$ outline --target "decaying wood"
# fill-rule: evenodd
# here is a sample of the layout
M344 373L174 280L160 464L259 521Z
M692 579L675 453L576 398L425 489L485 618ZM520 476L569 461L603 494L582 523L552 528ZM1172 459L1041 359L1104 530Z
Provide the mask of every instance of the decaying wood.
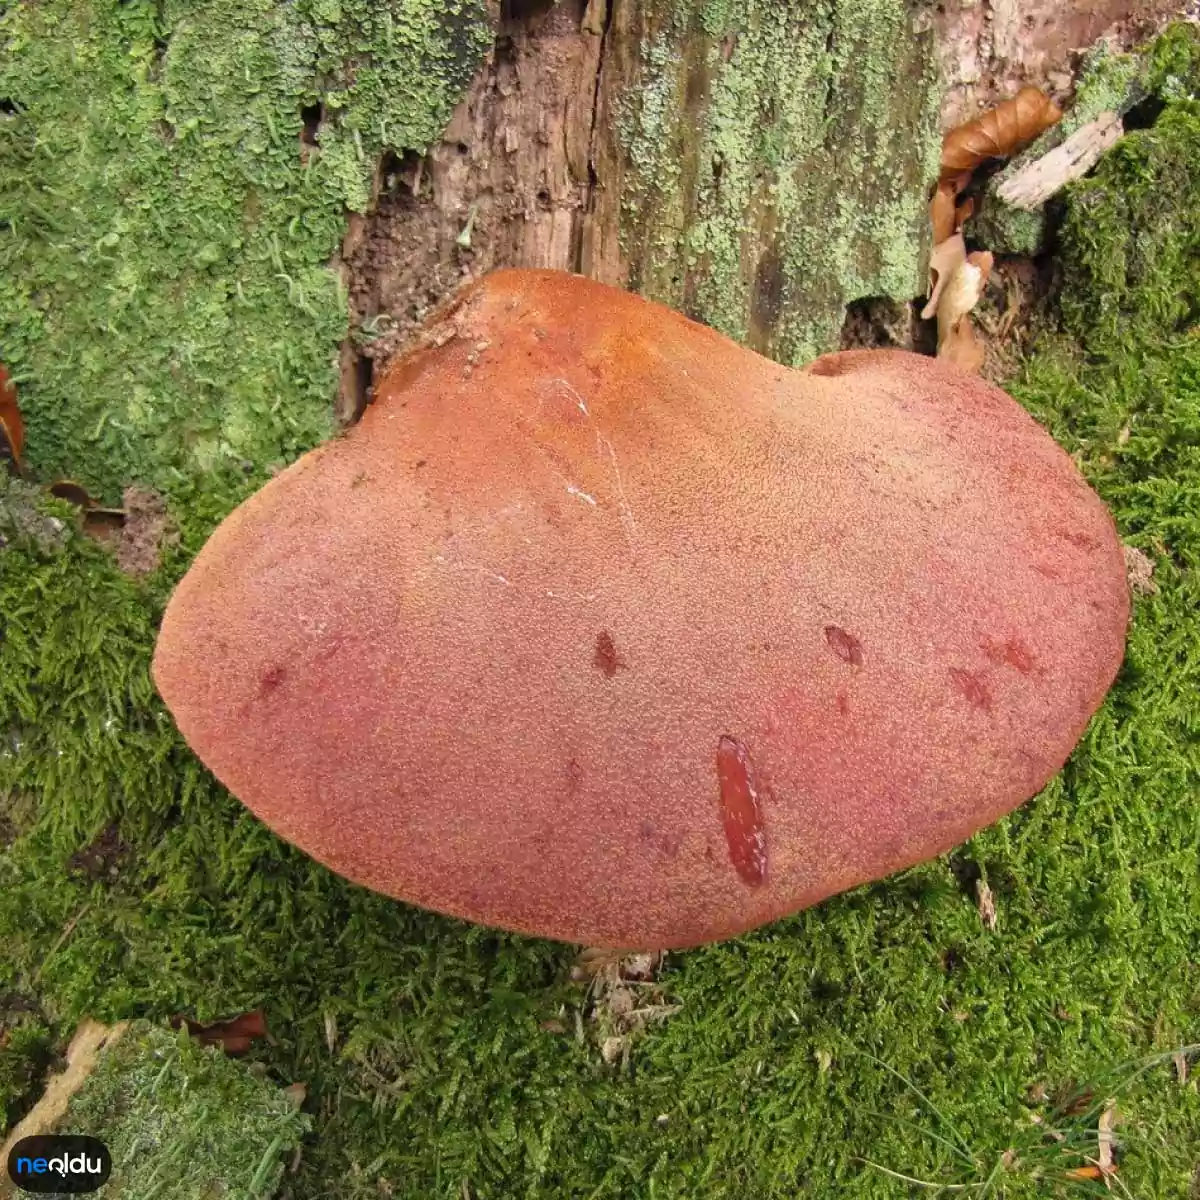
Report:
M611 265L597 262L584 241L584 221L594 208L592 144L596 131L597 86L609 7L602 0L565 0L530 14L506 10L499 20L493 47L438 142L425 155L387 156L378 168L371 216L353 218L341 251L357 320L378 336L364 344L367 358L384 358L465 282L500 266L544 267L587 273L613 283ZM342 357L343 394L363 383L348 376L356 370L355 355L348 349Z
M1124 134L1123 124L1119 114L1107 112L1083 126L1058 146L1019 171L1001 185L997 192L999 199L1012 207L1027 211L1036 210L1068 183L1085 175L1106 151Z
M66 1052L67 1065L63 1071L50 1079L41 1098L34 1107L10 1132L0 1151L0 1163L6 1162L11 1148L21 1139L54 1131L66 1112L71 1100L82 1087L96 1066L103 1050L118 1040L128 1028L128 1021L109 1026L86 1018L78 1027ZM0 1196L4 1195L4 1187L0 1183Z

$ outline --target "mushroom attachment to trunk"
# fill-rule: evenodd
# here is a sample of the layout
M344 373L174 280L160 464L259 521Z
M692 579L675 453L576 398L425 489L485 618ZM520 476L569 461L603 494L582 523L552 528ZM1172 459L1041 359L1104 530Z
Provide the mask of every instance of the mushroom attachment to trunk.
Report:
M427 327L417 349L388 367L360 424L294 463L233 513L212 536L168 604L154 660L154 677L186 740L226 786L279 835L346 878L411 903L492 926L597 946L673 948L729 937L945 851L1030 798L1061 768L1116 675L1130 609L1122 549L1109 514L1059 446L1004 392L947 364L899 351L849 352L788 370L663 307L564 272L503 270L474 284Z

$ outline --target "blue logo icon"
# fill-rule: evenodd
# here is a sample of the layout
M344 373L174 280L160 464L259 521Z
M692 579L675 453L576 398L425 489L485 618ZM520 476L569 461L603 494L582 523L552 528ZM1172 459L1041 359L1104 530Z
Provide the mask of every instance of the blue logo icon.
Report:
M87 1193L97 1190L109 1179L112 1169L111 1155L106 1145L98 1139L83 1135L37 1135L21 1139L9 1151L7 1166L9 1177L17 1187L27 1192L43 1194Z

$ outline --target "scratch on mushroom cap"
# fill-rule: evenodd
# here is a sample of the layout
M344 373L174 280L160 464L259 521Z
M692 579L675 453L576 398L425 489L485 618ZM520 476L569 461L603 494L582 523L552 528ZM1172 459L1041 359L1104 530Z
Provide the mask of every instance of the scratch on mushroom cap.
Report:
M392 364L361 424L295 463L228 518L207 544L168 605L153 674L185 737L222 781L278 833L348 878L418 905L508 929L595 945L676 948L730 936L946 850L1031 796L1060 768L1113 679L1121 659L1129 603L1122 552L1108 513L1063 452L1014 401L980 379L906 352L847 352L791 372L668 310L576 276L503 270L475 284L448 318L455 336Z

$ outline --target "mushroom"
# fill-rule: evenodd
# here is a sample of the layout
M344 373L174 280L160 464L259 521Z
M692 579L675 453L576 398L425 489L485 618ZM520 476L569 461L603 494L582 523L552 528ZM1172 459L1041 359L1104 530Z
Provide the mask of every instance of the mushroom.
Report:
M732 936L946 851L1034 795L1064 764L1121 664L1129 605L1123 554L1110 515L1063 450L1008 395L952 366L902 351L847 351L791 371L645 299L567 273L507 269L478 280L432 321L416 349L387 367L361 423L295 462L239 508L214 532L168 604L154 658L153 675L185 738L221 781L279 835L344 877L401 900L494 927L596 946L676 949Z

